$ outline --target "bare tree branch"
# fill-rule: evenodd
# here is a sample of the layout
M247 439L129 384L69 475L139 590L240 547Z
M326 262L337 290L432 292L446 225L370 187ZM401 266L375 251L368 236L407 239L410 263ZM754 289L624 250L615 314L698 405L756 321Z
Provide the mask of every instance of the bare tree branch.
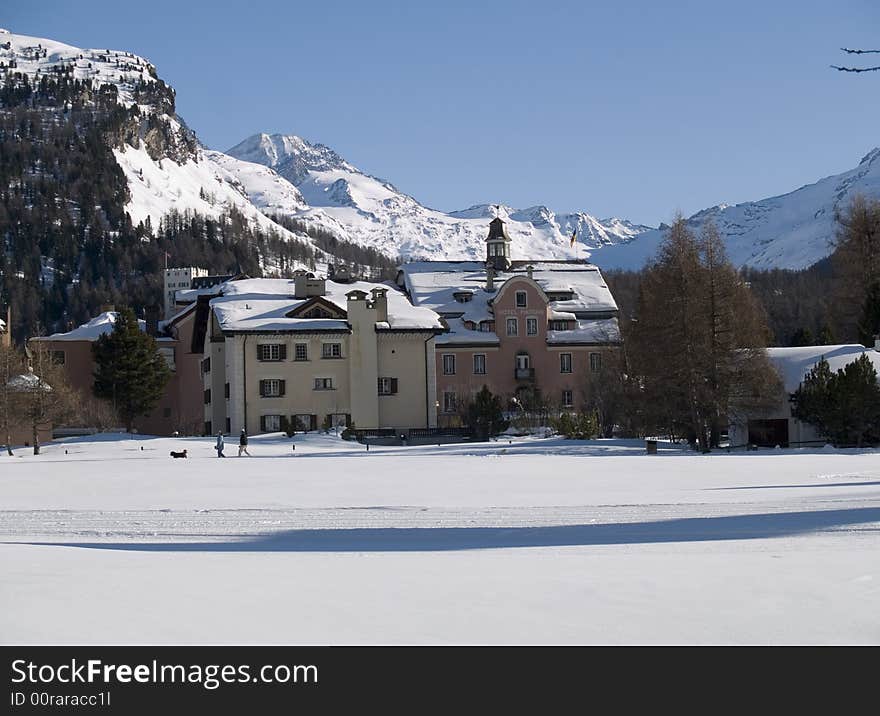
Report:
M880 54L880 50L869 50L853 49L842 47L844 48L839 48L846 53L851 54Z
M867 72L880 71L880 66L871 67L865 68L860 68L844 67L832 65L830 67L839 71L846 72L851 72L858 73Z

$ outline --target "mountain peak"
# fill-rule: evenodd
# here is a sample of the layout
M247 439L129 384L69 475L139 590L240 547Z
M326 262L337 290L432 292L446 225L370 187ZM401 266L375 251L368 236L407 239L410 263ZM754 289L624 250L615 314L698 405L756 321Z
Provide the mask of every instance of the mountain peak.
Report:
M296 185L302 182L311 171L326 171L341 170L355 172L359 171L326 145L310 142L297 135L276 133L274 134L260 133L251 136L230 149L225 153L238 159L264 165L274 169Z

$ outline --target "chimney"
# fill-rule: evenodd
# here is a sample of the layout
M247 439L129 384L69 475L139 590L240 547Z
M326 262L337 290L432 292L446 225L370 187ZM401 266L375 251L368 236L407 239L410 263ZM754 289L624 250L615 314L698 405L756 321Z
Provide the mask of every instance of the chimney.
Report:
M485 290L488 292L494 292L495 288L494 285L495 269L493 265L489 264L486 268L486 281Z
M145 309L145 315L146 331L149 336L157 337L159 332L158 328L159 318L159 307L156 305L148 305Z
M301 275L296 275L294 279L294 298L303 299L314 296L321 296L325 295L325 280L316 278L310 274L303 274Z
M533 272L534 268L533 265L529 264L526 268L527 274L528 279L533 279Z
M372 306L376 311L376 321L387 322L388 318L387 301L387 289L381 288L375 288L371 290L372 298Z
M303 299L307 297L307 277L303 274L299 275L295 275L294 282L294 298L299 299Z

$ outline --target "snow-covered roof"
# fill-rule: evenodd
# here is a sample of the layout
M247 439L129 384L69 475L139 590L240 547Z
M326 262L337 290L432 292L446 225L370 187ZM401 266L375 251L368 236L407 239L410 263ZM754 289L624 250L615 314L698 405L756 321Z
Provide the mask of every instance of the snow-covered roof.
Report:
M388 322L376 322L379 330L439 330L443 328L438 315L432 309L413 306L402 292L387 284L358 281L339 283L329 280L325 281L325 294L319 297L294 298L294 281L286 279L245 279L225 283L220 288L220 296L211 300L210 304L222 330L227 331L349 331L349 324L345 318L289 318L289 313L309 301L319 298L339 308L343 312L347 310L347 294L353 291L361 291L369 295L375 289L385 290L387 294Z
M37 337L32 340L71 341L94 341L104 334L112 332L118 316L116 311L108 311L100 314L86 323L68 332L56 333L46 337ZM146 324L144 320L137 320L141 330L146 330Z
M546 262L516 262L510 270L496 272L493 292L486 292L486 267L484 263L475 261L449 262L420 261L404 264L401 269L406 289L415 305L430 308L442 314L464 314L464 319L477 321L491 317L488 305L506 281L516 276L526 276L526 265L532 265L532 278L549 296L552 310L577 314L584 319L590 314L604 314L617 311L617 305L598 268L591 264L574 261ZM457 302L454 293L473 291L473 300L463 303ZM571 300L555 300L555 294L571 293Z
M776 347L767 349L768 356L782 378L786 392L795 392L809 371L824 357L833 373L854 361L864 354L868 356L880 375L880 354L875 350L856 344L842 345L808 346L804 347Z
M30 392L36 390L40 390L48 392L52 390L51 386L43 381L32 372L27 373L14 376L7 381L8 388L13 392Z
M601 319L578 319L576 328L568 330L551 330L547 332L547 344L593 344L618 343L621 339L618 321L617 317Z

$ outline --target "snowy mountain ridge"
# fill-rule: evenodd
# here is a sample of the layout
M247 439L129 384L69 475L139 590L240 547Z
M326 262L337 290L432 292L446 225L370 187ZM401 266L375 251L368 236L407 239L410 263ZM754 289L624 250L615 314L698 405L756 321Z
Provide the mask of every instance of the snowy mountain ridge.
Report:
M785 194L761 200L731 205L722 204L702 210L687 219L689 226L698 232L709 219L715 223L725 242L728 254L734 264L762 269L782 268L804 269L831 254L836 228L836 215L845 210L855 195L860 194L870 197L880 197L880 148L874 148L862 158L856 168L829 176ZM627 246L609 246L594 254L594 260L601 266L611 268L638 269L654 254L663 236L663 227L640 234L638 240Z
M386 180L364 173L325 145L314 144L296 135L256 134L228 150L227 155L271 168L298 188L309 207L293 206L281 213L315 223L353 242L374 247L389 255L427 259L478 259L484 256L487 221L497 215L505 219L513 242L512 253L515 258L585 258L583 249L627 242L650 228L615 218L602 221L586 213L557 214L542 204L520 210L500 204L478 204L464 210L446 213L425 206ZM239 176L253 202L262 208L278 211L285 201L266 192L266 186ZM577 230L577 247L570 247L570 235Z
M406 259L482 259L487 221L497 215L507 220L514 258L589 258L602 267L638 269L653 255L666 227L651 228L618 218L600 219L586 212L557 213L541 203L523 208L484 203L447 213L425 206L387 180L363 172L332 149L291 134L255 134L224 153L202 147L174 109L174 89L162 82L151 62L130 52L102 49L82 49L52 40L0 31L0 80L21 73L33 81L59 71L90 84L94 91L112 85L117 102L130 109L135 103L143 116L158 116L166 126L164 133L145 126L113 151L131 190L126 209L135 224L148 218L155 227L169 211L192 211L214 218L231 209L241 212L252 225L295 241L312 242L305 234L283 228L269 218L275 214L291 217L348 241ZM733 263L761 268L804 268L830 254L836 216L857 193L880 197L880 147L866 154L855 168L771 198L731 205L721 204L697 212L687 220L696 231L710 218L719 228ZM570 237L575 231L578 243L571 248Z

